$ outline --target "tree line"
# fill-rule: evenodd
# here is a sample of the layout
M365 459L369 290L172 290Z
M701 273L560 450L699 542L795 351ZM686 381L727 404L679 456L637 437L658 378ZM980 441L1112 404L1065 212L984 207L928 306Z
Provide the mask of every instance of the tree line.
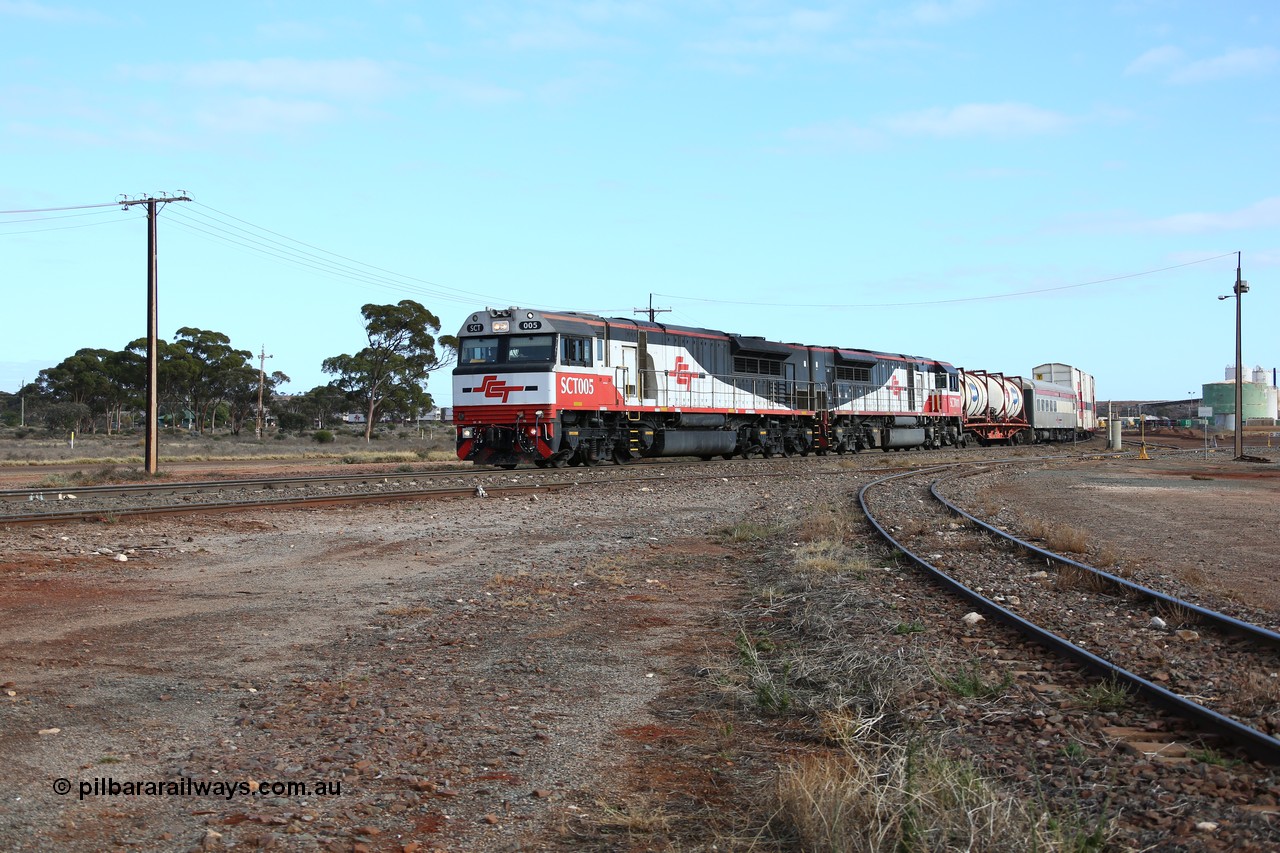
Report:
M157 395L162 423L173 427L187 421L196 432L224 428L237 435L257 418L259 394L282 430L298 431L332 422L342 413L354 409L365 414L365 438L370 438L374 424L384 418L411 419L434 406L426 386L431 373L455 361L457 340L453 335L439 335L439 318L416 301L403 300L393 305L366 304L361 309L368 345L354 354L341 354L324 359L321 370L335 379L296 396L279 395L276 390L291 379L281 371L266 373L253 364L253 353L233 347L227 334L191 327L179 328L172 341L157 341ZM121 351L83 348L53 367L42 370L35 379L5 401L2 418L7 425L42 424L52 431L113 432L133 429L145 416L147 384L146 338L129 342Z

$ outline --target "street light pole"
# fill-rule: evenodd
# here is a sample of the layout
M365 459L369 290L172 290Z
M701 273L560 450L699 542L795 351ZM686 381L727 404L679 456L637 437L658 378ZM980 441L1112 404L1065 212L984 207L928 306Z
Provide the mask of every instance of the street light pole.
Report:
M1235 391L1235 440L1234 447L1235 457L1238 461L1243 458L1243 413L1242 409L1243 391L1243 374L1241 328L1242 324L1242 294L1248 292L1248 282L1241 279L1241 253L1237 251L1237 272L1235 286L1233 291L1236 302L1235 367L1236 372ZM1218 297L1220 301L1234 297L1229 295Z

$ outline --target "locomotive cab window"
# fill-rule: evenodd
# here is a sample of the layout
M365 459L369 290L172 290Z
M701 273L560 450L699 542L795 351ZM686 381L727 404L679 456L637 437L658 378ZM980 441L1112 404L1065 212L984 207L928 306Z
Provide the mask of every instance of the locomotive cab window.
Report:
M498 361L499 339L495 337L462 339L461 347L461 354L460 363L465 364L472 364L493 363Z
M565 335L561 337L560 363L564 365L581 366L592 366L592 338Z
M507 339L508 349L507 361L514 363L549 363L553 361L555 353L554 344L554 335L514 335Z

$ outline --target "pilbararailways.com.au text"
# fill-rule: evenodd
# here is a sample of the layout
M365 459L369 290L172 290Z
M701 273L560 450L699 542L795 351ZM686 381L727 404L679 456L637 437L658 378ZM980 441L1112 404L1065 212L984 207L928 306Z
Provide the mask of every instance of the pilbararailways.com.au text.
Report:
M321 797L340 796L342 792L342 780L319 780L309 783L304 781L204 780L184 777L167 780L119 781L111 777L96 777L91 780L80 780L77 784L78 798L123 796L134 797L172 796L177 797L218 797L229 801L236 797ZM59 778L52 783L55 794L66 795L72 791L73 785L69 779Z

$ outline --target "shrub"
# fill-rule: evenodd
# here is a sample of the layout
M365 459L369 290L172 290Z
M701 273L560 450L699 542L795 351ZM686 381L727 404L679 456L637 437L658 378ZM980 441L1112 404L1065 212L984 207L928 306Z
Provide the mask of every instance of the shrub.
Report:
M335 437L332 431L325 429L321 429L315 431L312 435L313 440L318 443L331 443L335 441Z

